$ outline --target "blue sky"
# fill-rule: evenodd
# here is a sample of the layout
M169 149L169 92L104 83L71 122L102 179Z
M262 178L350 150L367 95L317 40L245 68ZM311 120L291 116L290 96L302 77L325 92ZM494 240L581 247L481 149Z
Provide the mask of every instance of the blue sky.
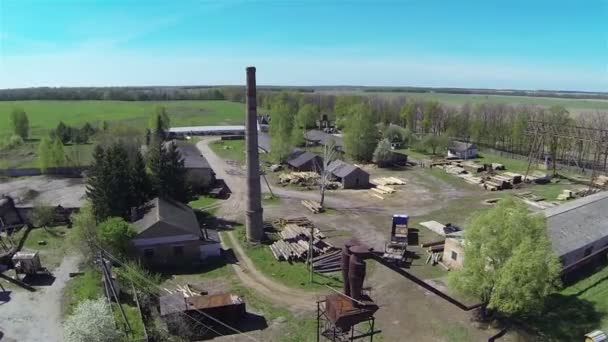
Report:
M261 0L253 1L221 0L214 1L160 0L0 0L0 88L36 86L179 85L206 84L243 84L246 65L258 66L258 84L287 85L349 85L463 87L608 91L608 0L569 1L521 0L502 1L396 0Z

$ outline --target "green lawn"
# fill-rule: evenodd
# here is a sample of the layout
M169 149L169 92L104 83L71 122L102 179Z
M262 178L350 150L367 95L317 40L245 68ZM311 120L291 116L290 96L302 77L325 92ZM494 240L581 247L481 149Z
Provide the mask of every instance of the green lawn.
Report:
M98 269L91 268L87 268L83 275L75 277L69 280L66 287L63 292L63 311L65 315L71 314L78 304L83 301L89 299L96 299L103 295L103 289L101 285L101 274Z
M210 144L210 148L220 157L225 160L233 160L241 163L245 162L245 140L218 140Z
M466 103L474 104L483 103L505 104L516 105L522 104L527 105L535 105L549 107L555 105L561 105L565 107L572 113L578 113L584 111L592 112L596 110L608 110L608 100L584 99L573 99L545 97L521 96L491 95L469 94L428 93L389 92L361 92L355 92L360 95L379 96L405 96L414 100L431 101L437 101L445 105L460 106Z
M244 120L244 104L226 101L78 101L61 101L41 100L37 101L0 101L0 118L6 118L6 120L0 120L0 137L11 134L8 118L11 111L16 107L23 108L27 113L30 124L30 136L39 137L46 134L48 130L54 128L61 120L69 125L82 126L86 121L95 124L105 120L110 123L119 121L124 125L139 127L146 127L149 117L155 106L161 105L166 107L171 119L171 126L231 124L242 124Z
M338 276L315 274L313 284L309 280L309 272L306 265L302 262L295 262L291 263L283 261L278 261L275 259L267 245L251 246L247 246L243 243L240 243L249 257L259 270L266 275L290 287L306 290L322 290L326 289L325 285L336 287L342 287L341 277ZM235 236L239 242L244 241L245 235L244 226L236 226ZM227 238L223 241L228 242Z
M63 226L47 228L37 228L30 231L24 244L24 249L39 251L42 265L52 271L56 267L60 264L65 254L67 248L66 243L70 230ZM37 242L45 240L46 244L40 245Z
M572 285L566 287L560 292L549 297L544 314L533 319L529 319L523 322L547 340L556 341L583 341L583 335L597 329L606 331L608 327L608 266L604 266L602 269L588 277L583 279Z
M122 308L129 323L131 329L128 335L130 340L136 341L141 340L145 338L144 328L144 324L141 316L136 304L126 304L122 303ZM112 307L114 314L114 318L116 323L123 331L127 331L127 327L123 317L117 304L112 302Z
M211 197L204 195L203 195L196 197L198 198L188 203L189 206L195 209L198 209L207 207L217 203L221 199Z

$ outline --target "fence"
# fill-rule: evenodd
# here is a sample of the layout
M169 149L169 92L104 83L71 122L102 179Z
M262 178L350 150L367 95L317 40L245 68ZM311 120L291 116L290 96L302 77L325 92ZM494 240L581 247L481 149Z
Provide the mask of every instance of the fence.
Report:
M0 176L9 177L21 177L34 176L47 175L69 177L78 178L82 177L82 173L88 168L84 167L52 167L54 168L49 168L45 171L39 168L16 168L0 169Z

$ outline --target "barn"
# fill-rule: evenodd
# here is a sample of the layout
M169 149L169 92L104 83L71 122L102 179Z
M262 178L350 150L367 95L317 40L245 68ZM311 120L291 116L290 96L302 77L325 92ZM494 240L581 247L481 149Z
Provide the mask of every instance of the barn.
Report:
M322 169L323 159L319 155L309 152L301 150L294 150L287 158L286 164L287 164L289 168L295 171L302 171L317 172Z
M341 183L344 189L348 189L365 188L369 187L369 174L360 168L353 165L345 162L341 160L333 160L328 166L328 170L335 179Z

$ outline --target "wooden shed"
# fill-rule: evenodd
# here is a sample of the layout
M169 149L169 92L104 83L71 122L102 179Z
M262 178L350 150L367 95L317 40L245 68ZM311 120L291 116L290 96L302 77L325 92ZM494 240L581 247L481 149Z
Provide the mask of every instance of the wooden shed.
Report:
M369 187L369 174L360 168L353 165L345 162L341 160L333 160L328 166L328 170L334 178L341 182L344 189L348 189L365 188Z

